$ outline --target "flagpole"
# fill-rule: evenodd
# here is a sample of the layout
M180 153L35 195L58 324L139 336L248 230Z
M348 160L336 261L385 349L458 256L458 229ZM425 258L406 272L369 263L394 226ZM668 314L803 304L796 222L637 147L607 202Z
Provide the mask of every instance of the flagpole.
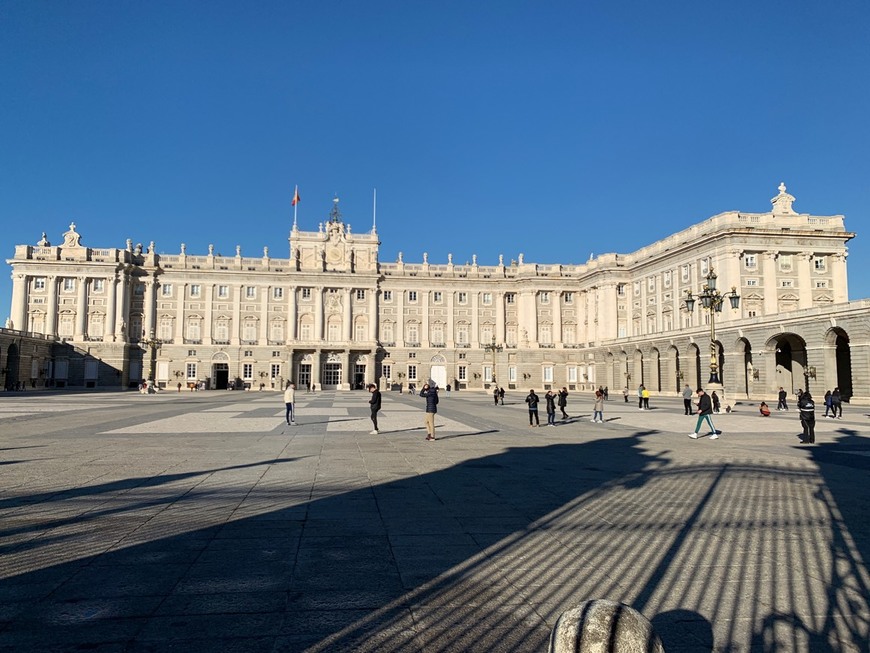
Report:
M297 231L297 216L298 202L296 199L298 196L298 184L294 188L293 205L294 210L293 223L293 229Z
M376 188L374 188L373 191L373 224L372 233L376 233Z

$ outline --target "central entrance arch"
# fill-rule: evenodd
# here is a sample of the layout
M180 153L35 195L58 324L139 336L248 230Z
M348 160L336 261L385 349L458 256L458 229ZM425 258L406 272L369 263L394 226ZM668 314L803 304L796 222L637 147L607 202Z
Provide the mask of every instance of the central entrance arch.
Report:
M446 388L447 382L446 359L441 355L439 354L432 357L430 369L430 380L441 389Z
M219 390L223 390L227 389L229 380L229 358L225 353L219 352L214 355L212 361L212 371L211 375L214 381L214 387Z

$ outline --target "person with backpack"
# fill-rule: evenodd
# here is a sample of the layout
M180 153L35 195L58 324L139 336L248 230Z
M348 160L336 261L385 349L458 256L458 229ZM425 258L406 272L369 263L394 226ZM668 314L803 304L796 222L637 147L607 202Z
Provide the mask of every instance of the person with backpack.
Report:
M842 397L840 391L837 386L833 391L831 396L832 406L832 415L838 419L842 419Z

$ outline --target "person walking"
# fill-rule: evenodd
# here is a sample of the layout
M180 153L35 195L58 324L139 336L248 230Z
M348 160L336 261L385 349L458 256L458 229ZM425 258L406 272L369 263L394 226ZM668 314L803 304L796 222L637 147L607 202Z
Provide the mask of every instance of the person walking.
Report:
M803 435L800 443L815 444L815 436L814 432L815 422L814 403L810 392L805 390L801 395L798 401L798 405L800 420L803 430Z
M287 425L295 425L295 411L294 407L295 401L295 383L289 382L284 392L284 401L286 409L285 417Z
M711 430L710 439L718 439L719 437L711 418L712 410L712 402L710 397L700 387L697 391L698 398L697 409L698 418L695 430L687 436L696 440L699 436L699 430L705 419Z
M595 397L592 422L595 423L603 423L603 413L605 397L604 392L600 390L595 392Z
M435 441L435 416L437 412L438 399L437 386L431 387L426 382L420 392L420 396L426 398L425 419L425 423L427 431L426 441Z
M370 417L373 425L373 430L369 433L376 436L379 432L377 414L381 409L382 399L381 392L374 383L368 385L368 389L371 394L370 400L369 401L371 413Z
M529 418L529 423L530 427L538 427L539 423L538 408L539 398L535 393L534 389L531 389L524 401L528 404Z
M788 411L787 400L787 392L781 386L778 393L778 400L777 411Z
M501 405L503 406L504 404L505 391L503 387L499 387L499 400Z
M692 414L692 402L693 394L689 385L685 384L682 394L684 405L684 414L688 415Z
M838 387L835 387L833 391L831 396L832 406L832 415L838 419L842 419L842 396L840 391Z
M497 407L498 406L499 402L499 389L496 385L493 390L493 395L494 403Z
M832 392L829 390L825 392L824 399L825 411L824 418L828 418L832 408ZM830 415L831 418L835 417L835 415Z
M641 410L643 409L643 394L644 388L645 390L643 383L638 386L637 394L638 400L638 409Z
M711 398L713 409L714 414L720 414L720 400L715 390L711 394Z
M555 426L556 402L556 394L552 390L548 390L545 395L547 418L547 426Z
M650 394L649 390L645 387L643 387L642 395L643 409L645 410L649 410L649 404Z
M558 405L561 411L562 416L562 420L570 418L566 411L568 392L565 386L558 392Z

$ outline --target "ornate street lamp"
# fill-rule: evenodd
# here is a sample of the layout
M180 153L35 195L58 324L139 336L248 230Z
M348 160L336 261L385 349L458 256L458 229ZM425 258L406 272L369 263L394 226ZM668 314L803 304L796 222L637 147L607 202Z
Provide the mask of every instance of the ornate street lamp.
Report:
M497 345L495 335L492 338L491 344L483 345L486 352L492 352L492 371L491 380L492 384L496 385L496 353L503 351L503 345Z
M156 338L153 330L151 330L148 338L140 341L140 346L149 350L150 368L150 372L148 380L153 383L155 375L156 359L157 352L161 347L163 343L160 339Z
M696 301L700 301L702 308L710 312L710 377L708 384L721 385L718 362L718 350L716 345L715 326L715 313L721 313L723 304L727 297L733 310L739 307L740 298L734 285L729 293L723 294L716 288L717 276L711 267L705 278L706 282L696 298L689 289L685 300L687 309L692 314Z

